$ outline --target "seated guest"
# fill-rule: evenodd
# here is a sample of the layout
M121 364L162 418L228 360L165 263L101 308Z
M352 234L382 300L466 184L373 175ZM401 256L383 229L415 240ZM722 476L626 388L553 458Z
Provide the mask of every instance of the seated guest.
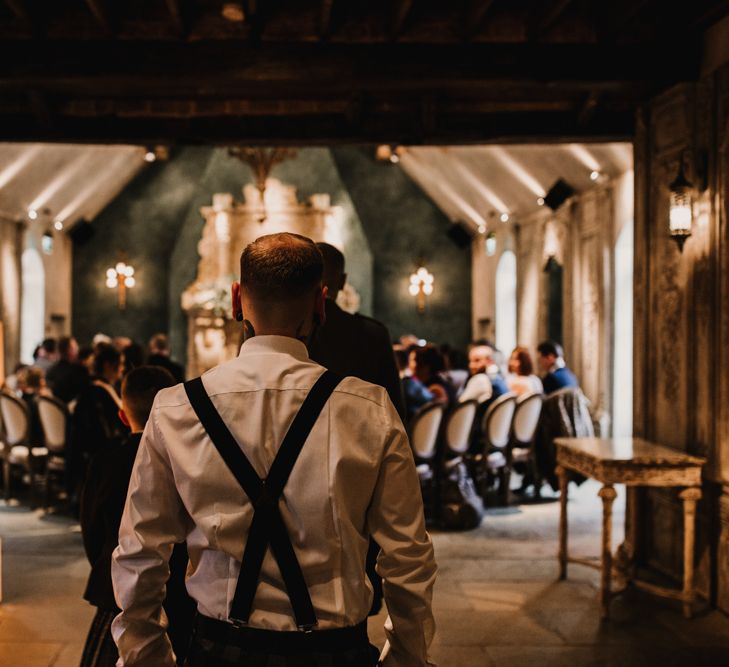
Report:
M420 408L435 399L433 393L428 390L418 379L413 376L408 364L410 351L399 344L394 346L395 355L400 375L404 395L406 416L409 421Z
M162 333L158 333L151 338L148 345L149 349L149 355L147 359L147 364L162 367L169 371L178 382L184 382L185 376L183 367L170 358L170 349L168 337Z
M122 375L125 376L130 372L136 368L144 365L145 355L144 348L139 343L133 342L122 350Z
M537 348L539 365L543 373L542 382L545 394L548 395L565 388L577 388L579 385L577 378L567 366L564 360L562 347L557 343L553 341L543 341Z
M110 629L112 620L120 612L114 598L111 576L111 556L118 543L118 533L133 465L145 425L151 411L155 396L159 390L177 384L169 372L159 367L138 367L125 376L122 385L122 409L119 416L131 429L130 435L122 442L114 444L95 456L90 466L82 497L80 520L85 550L92 568L83 597L98 609L88 634L80 667L114 667L119 656ZM196 607L185 591L185 574L188 558L185 544L176 544L170 562L171 572L164 605L169 621L168 633L179 664L183 665Z
M476 400L480 405L491 401L508 392L509 390L493 358L493 347L483 344L473 344L469 351L469 368L470 376L463 391L459 397L459 402L464 402L468 400Z
M31 366L26 366L17 372L17 387L21 394L22 399L28 407L30 419L30 431L28 435L32 446L42 446L44 442L44 435L41 424L36 400L38 396L50 394L45 385L43 373L39 368Z
M34 352L34 366L42 370L44 374L55 364L58 359L57 342L54 338L46 338L36 349Z
M445 375L445 362L443 356L434 345L425 345L411 350L409 358L409 365L412 375L424 385L433 395L435 400L450 406L455 400L456 396L455 388Z
M518 346L512 352L508 362L508 374L506 378L506 383L510 391L518 396L527 393L543 393L542 381L533 372L533 365L531 357L527 348Z
M89 383L90 379L87 369L79 361L79 346L74 337L61 337L58 342L59 360L47 371L46 381L54 396L58 398L67 404L75 400Z

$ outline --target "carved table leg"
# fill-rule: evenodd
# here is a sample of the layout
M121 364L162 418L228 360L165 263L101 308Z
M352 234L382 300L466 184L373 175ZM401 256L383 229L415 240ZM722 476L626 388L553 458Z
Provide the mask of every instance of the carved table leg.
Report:
M694 599L694 555L696 505L702 494L700 488L686 488L678 496L683 500L684 514L684 570L683 593L683 610L685 618L691 618Z
M602 561L601 566L601 590L600 594L601 610L601 618L606 619L609 614L609 606L611 594L612 554L611 548L612 528L612 506L617 494L612 485L607 484L600 489L598 496L602 497L603 505Z
M560 513L559 536L559 554L558 554L560 570L559 577L561 581L567 578L568 548L567 544L568 536L567 502L568 500L568 471L559 465L556 470L560 485Z

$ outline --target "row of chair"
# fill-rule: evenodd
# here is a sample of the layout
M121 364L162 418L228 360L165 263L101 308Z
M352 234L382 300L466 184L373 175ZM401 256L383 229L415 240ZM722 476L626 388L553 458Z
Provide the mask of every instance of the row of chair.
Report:
M435 499L435 486L447 460L467 459L474 476L490 475L499 477L499 492L503 502L507 504L512 466L518 462L528 462L531 458L533 442L542 408L543 395L538 393L528 393L518 397L509 393L498 397L490 404L481 418L481 435L480 452L469 456L474 430L479 414L479 404L475 401L467 401L458 404L446 414L446 408L443 404L435 403L428 404L419 410L413 418L409 430L422 489Z
M66 469L66 459L65 454L67 439L68 411L64 403L50 396L40 396L35 399L43 435L43 443L32 442L31 413L28 403L9 392L3 390L0 394L0 416L2 420L2 438L0 442L0 456L2 460L4 496L7 501L11 498L14 472L28 476L32 506L36 505L36 487L39 480L44 484L44 508L50 506L53 479L63 481Z

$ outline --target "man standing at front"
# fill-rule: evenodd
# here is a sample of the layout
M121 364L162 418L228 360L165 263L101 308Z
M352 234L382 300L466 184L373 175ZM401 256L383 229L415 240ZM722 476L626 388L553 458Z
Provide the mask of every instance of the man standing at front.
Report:
M431 599L436 570L430 538L425 530L420 490L411 451L401 422L384 389L354 378L339 379L309 359L306 346L325 316L321 253L309 239L288 233L259 237L241 256L241 282L233 285L233 315L243 323L246 339L237 358L208 371L201 379L163 391L157 397L135 464L113 565L115 593L121 611L112 628L120 653L119 665L174 666L162 604L172 544L186 540L190 557L187 586L199 613L189 659L189 667L305 664L362 667L375 664L366 636L366 619L373 596L363 568L370 534L383 548L377 564L391 621L386 624L389 645L384 666L428 666L428 649L434 632Z

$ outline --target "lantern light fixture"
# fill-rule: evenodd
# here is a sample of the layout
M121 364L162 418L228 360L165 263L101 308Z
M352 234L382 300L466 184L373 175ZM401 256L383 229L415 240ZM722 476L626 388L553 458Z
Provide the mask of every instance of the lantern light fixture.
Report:
M685 175L684 166L684 154L682 153L679 164L678 174L669 186L670 193L669 210L669 232L671 237L677 244L681 252L686 241L692 235L692 221L693 217L692 206L692 193L694 186Z
M496 235L493 231L488 234L485 240L485 250L488 257L495 256L497 243Z
M409 291L410 295L416 297L417 308L419 313L424 313L426 302L426 297L432 295L434 288L434 277L421 263L417 269L410 277Z

